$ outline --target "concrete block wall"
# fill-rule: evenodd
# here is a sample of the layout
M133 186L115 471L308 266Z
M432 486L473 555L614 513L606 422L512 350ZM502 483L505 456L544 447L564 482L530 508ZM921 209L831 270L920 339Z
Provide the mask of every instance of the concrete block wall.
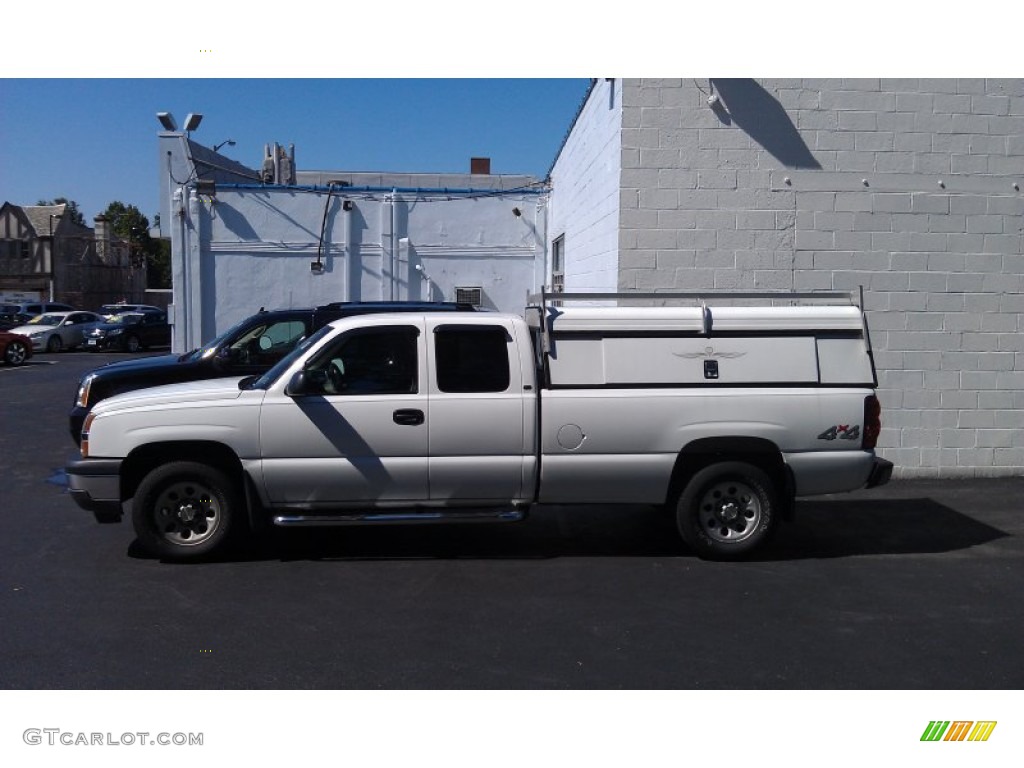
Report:
M880 453L896 462L898 477L1024 475L1024 141L1024 80L968 79L843 79L703 80L624 80L623 91L618 288L623 289L851 289L864 285L885 413ZM708 106L710 94L718 95L718 105Z

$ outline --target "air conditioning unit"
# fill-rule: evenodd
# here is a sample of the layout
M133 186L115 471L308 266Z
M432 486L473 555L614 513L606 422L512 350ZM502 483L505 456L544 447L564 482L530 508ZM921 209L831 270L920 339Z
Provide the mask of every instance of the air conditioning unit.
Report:
M460 304L465 304L480 308L482 304L482 287L455 287L455 301Z

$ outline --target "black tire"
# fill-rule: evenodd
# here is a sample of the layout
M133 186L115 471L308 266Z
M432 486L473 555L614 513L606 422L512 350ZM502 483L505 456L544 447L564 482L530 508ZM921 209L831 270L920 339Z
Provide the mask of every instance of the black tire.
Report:
M63 347L63 342L60 336L55 334L49 338L46 347L47 351L51 353L58 353L62 351Z
M9 343L4 351L4 362L9 365L14 366L22 365L29 356L29 351L24 343L16 340Z
M242 517L235 486L223 471L203 464L182 461L169 463L151 471L140 484L134 499L132 520L137 539L146 551L162 559L183 561L199 559L222 547L230 534L236 516Z
M137 353L141 348L141 344L139 338L133 334L129 334L124 340L123 344L126 351L130 353Z
M748 554L759 547L770 538L776 526L778 514L778 492L775 485L763 470L743 462L723 462L706 467L696 473L679 496L676 508L677 527L683 539L700 558L716 560L734 559Z

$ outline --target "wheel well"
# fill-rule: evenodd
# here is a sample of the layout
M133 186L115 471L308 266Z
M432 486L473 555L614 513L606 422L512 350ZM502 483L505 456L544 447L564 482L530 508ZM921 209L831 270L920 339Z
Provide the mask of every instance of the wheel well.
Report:
M242 487L242 468L241 463L234 451L222 444L208 441L183 441L152 444L137 448L130 453L123 462L121 470L121 498L126 501L134 496L142 479L151 471L161 465L174 461L198 461L221 470L238 483L240 491Z
M696 440L686 445L680 452L675 462L666 500L666 504L672 504L697 472L713 464L728 461L741 461L757 467L766 473L777 489L782 517L791 517L795 485L791 470L785 462L780 449L772 441L762 438L738 436L724 436Z

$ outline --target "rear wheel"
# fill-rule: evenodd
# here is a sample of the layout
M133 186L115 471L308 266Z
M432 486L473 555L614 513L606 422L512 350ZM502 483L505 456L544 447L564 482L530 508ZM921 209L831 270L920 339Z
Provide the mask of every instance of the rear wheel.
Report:
M731 559L745 555L762 545L771 535L775 527L778 512L777 489L766 473L757 467L743 462L722 462L705 468L694 476L679 496L676 511L678 529L683 539L700 557L708 559Z
M196 559L209 554L222 546L229 535L238 506L238 495L233 484L225 473L212 467L192 462L171 462L150 472L139 485L133 506L133 525L139 541L148 552L164 559L183 560Z
M23 364L28 357L28 351L27 347L23 342L17 341L12 341L7 346L4 352L4 360L8 365L15 366Z

